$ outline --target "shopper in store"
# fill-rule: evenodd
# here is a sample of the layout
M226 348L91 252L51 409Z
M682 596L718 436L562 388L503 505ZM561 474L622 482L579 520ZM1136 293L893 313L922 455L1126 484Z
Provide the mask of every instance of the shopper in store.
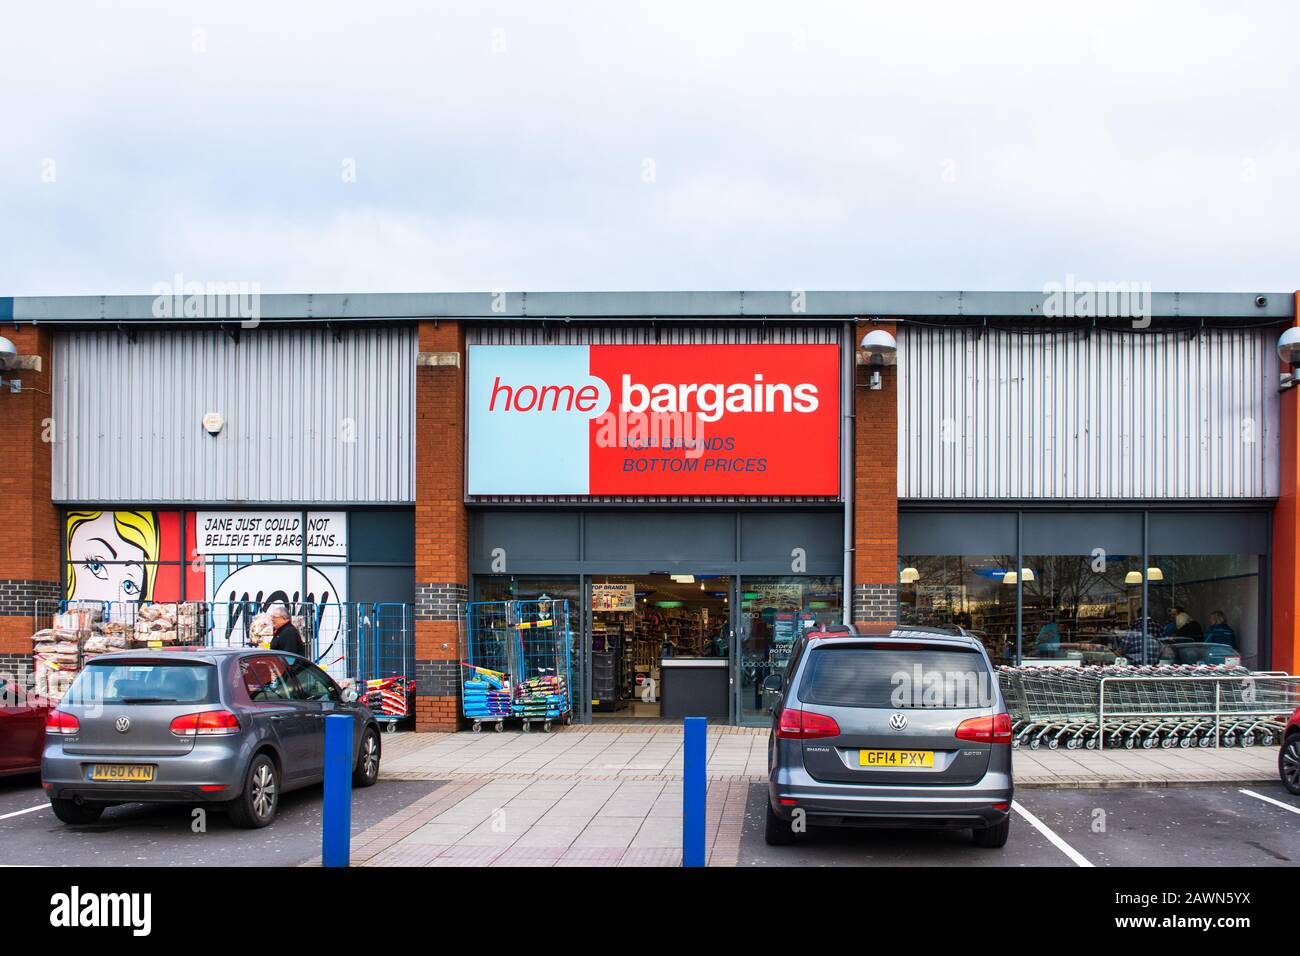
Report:
M1203 638L1203 632L1200 624L1181 606L1171 607L1172 622L1174 626L1174 636L1183 642L1197 642Z
M306 655L305 643L299 632L292 622L287 607L282 603L276 603L270 610L274 635L269 648L278 651L284 651L304 656Z
M1209 627L1205 630L1204 638L1206 642L1226 645L1236 648L1236 638L1234 630L1227 624L1226 617L1222 611L1216 610L1209 615Z

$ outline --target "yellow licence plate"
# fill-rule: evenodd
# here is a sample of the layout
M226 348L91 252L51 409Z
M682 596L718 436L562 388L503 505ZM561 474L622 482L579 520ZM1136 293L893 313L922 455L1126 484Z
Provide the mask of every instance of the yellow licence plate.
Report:
M96 764L91 766L91 780L98 781L123 782L151 782L154 778L155 767L148 765Z
M859 750L859 765L863 767L884 768L932 768L934 764L934 751L872 750Z

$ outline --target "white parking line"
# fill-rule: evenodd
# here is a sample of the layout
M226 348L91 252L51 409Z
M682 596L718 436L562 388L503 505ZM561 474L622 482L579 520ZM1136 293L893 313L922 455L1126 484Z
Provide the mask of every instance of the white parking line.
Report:
M1239 788L1239 792L1276 806L1294 813L1300 814L1300 809L1294 806L1248 789Z
M1068 857L1079 867L1091 868L1095 865L1067 843L1049 827L1019 803L1013 801L1012 805L1013 809Z
M6 814L0 815L0 820L3 820L44 809L49 809L49 802Z

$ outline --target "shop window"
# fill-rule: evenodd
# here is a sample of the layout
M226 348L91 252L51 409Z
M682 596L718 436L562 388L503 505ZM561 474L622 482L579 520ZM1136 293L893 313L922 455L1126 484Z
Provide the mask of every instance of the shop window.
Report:
M1265 665L1261 658L1261 558L1256 555L1152 555L1149 577L1150 628L1159 635L1163 659L1186 663L1223 663L1226 657L1240 656L1242 664L1255 670Z
M1141 556L1127 556L1101 552L1096 555L1034 555L1024 558L1023 605L1023 657L1030 660L1074 660L1089 664L1112 664L1120 656L1137 663L1142 661L1141 609L1142 597Z
M899 597L899 623L926 626L962 626L981 639L994 663L1014 662L1016 650L1016 596L1014 555L905 555L900 558Z

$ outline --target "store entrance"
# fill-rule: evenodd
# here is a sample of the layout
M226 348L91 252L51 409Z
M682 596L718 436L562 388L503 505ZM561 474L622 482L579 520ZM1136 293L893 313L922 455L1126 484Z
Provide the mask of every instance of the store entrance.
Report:
M589 578L591 707L593 721L661 719L674 722L687 715L707 716L718 722L729 721L731 618L734 579L724 575L654 574L627 576L594 574Z

